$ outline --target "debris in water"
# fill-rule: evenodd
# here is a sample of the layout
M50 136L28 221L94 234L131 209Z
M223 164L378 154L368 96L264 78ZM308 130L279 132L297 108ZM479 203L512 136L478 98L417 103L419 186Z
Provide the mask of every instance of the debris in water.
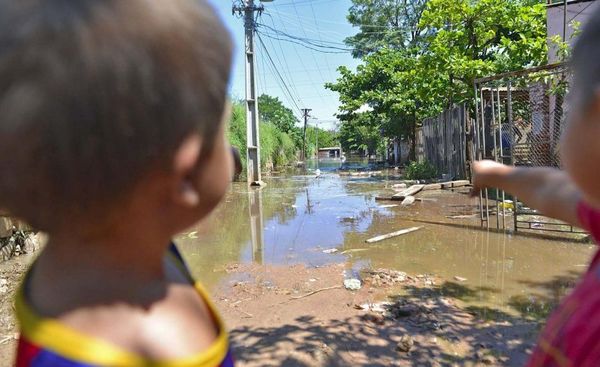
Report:
M383 235L374 237L365 241L368 243L372 243L381 241L406 234L422 229L424 227L413 227Z
M418 193L423 189L424 185L414 185L392 196L392 200L397 200L401 201L405 199L408 196L413 196Z
M392 185L392 188L395 190L403 190L407 188L407 184L405 183L399 183L401 184L396 184Z
M401 205L404 206L409 206L415 203L415 197L413 196L406 196L402 202Z
M471 214L469 215L456 215L446 216L446 218L453 219L467 219L474 218L478 216L478 214Z
M354 216L351 216L347 217L343 217L339 220L343 223L352 223L358 220L359 218Z
M343 283L344 283L344 287L348 290L350 290L355 291L360 289L362 285L360 280L356 278L348 278L350 279L345 279Z
M454 276L454 279L459 282L463 282L467 281L467 278L462 277L458 276Z
M330 254L338 252L338 249L334 248L330 248L332 249L328 249L321 251L326 254Z
M350 249L340 252L340 254L347 254L357 252L361 252L369 250L367 249L362 249L358 248L360 249Z

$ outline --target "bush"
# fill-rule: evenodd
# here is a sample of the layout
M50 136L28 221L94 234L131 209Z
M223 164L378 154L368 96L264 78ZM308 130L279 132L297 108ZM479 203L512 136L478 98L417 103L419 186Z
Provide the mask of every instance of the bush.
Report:
M413 161L407 166L405 175L407 179L416 180L421 180L432 179L437 177L437 172L436 168L427 161L419 162Z
M268 169L275 167L282 167L294 163L298 149L293 137L279 129L275 124L267 122L261 122L260 127L261 167ZM239 149L241 156L243 167L243 174L246 170L246 125L245 108L242 103L234 103L228 131L228 138L231 145Z

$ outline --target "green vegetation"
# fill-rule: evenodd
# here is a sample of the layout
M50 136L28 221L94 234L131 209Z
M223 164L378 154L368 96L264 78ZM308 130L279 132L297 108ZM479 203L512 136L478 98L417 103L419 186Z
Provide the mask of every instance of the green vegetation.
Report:
M421 120L435 115L454 104L472 100L474 79L499 73L545 64L547 59L546 24L545 4L529 0L426 0L411 2L375 2L368 0L354 0L347 19L361 30L358 34L347 39L346 43L355 48L355 55L364 61L355 72L343 66L338 69L341 75L335 83L328 83L326 87L339 93L341 104L338 115L342 123L340 138L343 147L375 153L385 137L401 137L413 142L413 158L415 130ZM365 112L364 106L369 106L369 111Z
M337 146L339 146L339 139L338 134L334 131L327 130L310 126L307 129L307 157L315 157L317 153L317 142L319 148Z
M436 178L438 175L435 167L426 161L423 162L411 161L407 167L405 173L406 178L412 180L424 180Z
M302 128L298 127L299 122L292 110L286 107L278 98L262 94L259 98L261 162L264 169L287 166L293 164L298 157L302 147ZM246 157L246 119L244 101L235 101L232 107L232 114L228 131L228 137L231 144L239 149L245 171ZM318 134L319 146L327 146L338 145L337 134L331 131L309 127L307 131L307 154L310 158L316 154L316 143Z

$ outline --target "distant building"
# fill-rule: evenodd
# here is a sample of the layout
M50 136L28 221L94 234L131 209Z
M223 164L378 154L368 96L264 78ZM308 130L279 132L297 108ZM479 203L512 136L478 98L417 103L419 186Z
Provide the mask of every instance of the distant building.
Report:
M550 40L557 35L563 38L564 26L564 1L560 0L548 0L547 13L547 31L549 46L549 62L554 63L559 61L556 52L556 45ZM566 39L572 46L575 41L574 30L572 26L574 22L578 22L583 26L600 5L600 1L593 0L589 1L583 0L567 0L567 18Z
M318 153L318 158L321 159L341 159L342 157L342 148L340 147L325 147L323 148L319 148Z

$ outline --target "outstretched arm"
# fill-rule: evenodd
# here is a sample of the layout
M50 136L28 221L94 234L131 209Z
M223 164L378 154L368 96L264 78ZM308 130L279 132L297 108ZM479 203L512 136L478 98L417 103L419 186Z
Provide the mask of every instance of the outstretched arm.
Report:
M581 192L566 173L557 169L544 167L526 168L508 166L492 161L486 161L475 162L473 179L474 195L484 188L499 188L514 195L531 207L536 209L547 216L561 220L576 226L581 226L577 213L577 206L581 198Z

